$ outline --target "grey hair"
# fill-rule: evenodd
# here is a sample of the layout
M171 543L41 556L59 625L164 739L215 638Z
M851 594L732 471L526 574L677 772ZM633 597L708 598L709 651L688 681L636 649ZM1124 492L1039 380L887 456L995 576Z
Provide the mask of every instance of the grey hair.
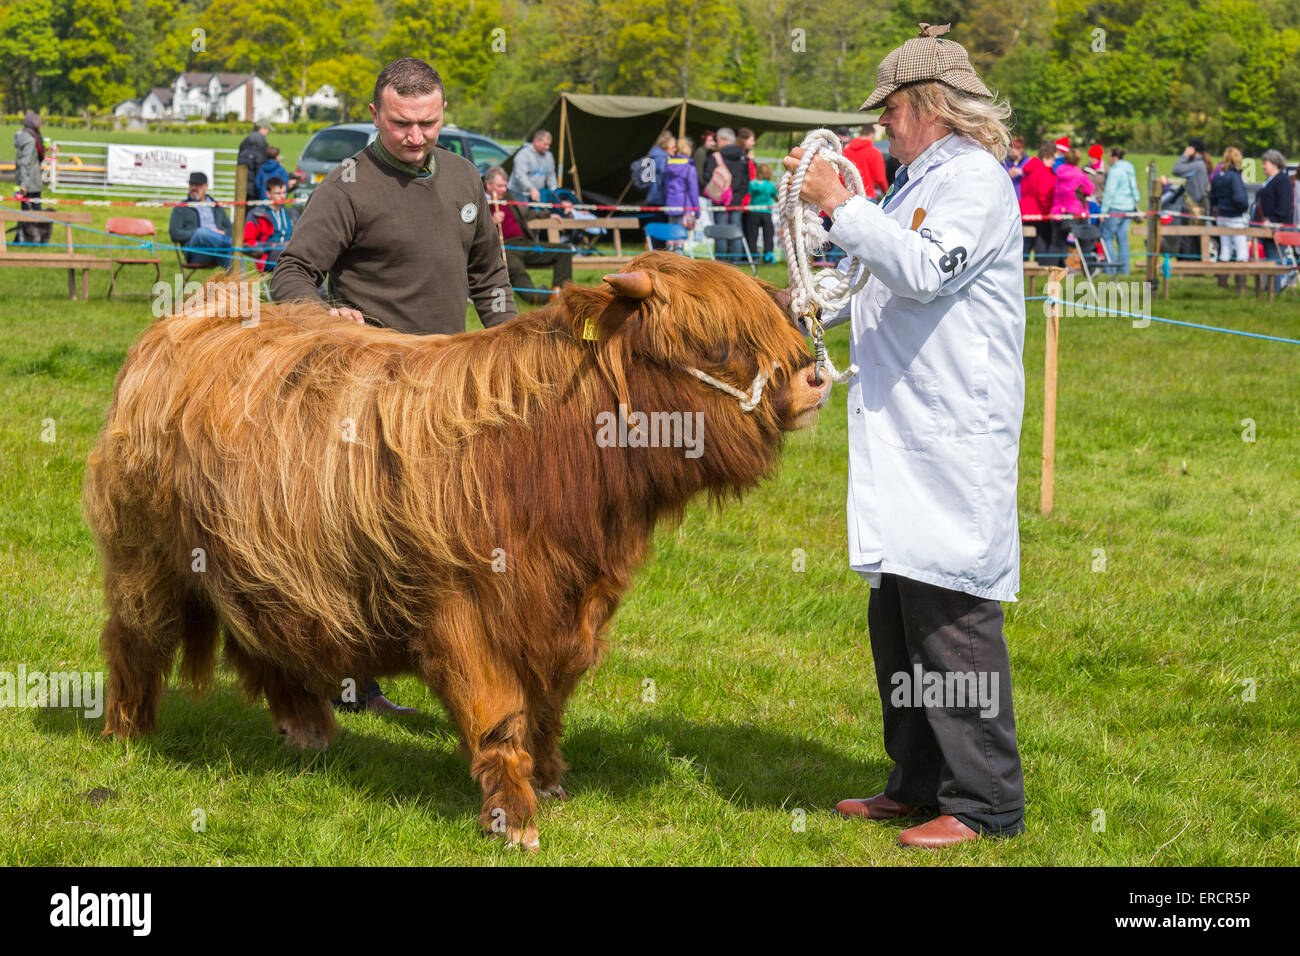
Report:
M497 178L508 180L509 177L504 168L498 165L490 167L484 174L483 178L485 183L490 180Z
M1003 98L990 100L961 92L939 81L922 81L902 87L899 92L905 100L911 103L918 116L930 117L942 125L973 140L1000 161L1006 156L1010 143L1010 133L1007 123L1012 111L1009 103Z
M736 138L736 134L731 128L721 127L716 131L715 136L716 140L720 143L725 142L734 142Z
M1271 163L1280 169L1285 169L1287 164L1285 157L1278 149L1269 149L1263 153L1261 160Z

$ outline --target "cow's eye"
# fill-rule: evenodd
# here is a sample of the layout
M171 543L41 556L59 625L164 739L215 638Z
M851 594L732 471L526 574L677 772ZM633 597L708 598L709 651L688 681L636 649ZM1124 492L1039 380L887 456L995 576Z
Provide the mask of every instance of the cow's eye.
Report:
M723 344L714 347L709 356L714 365L722 365L726 363L729 357L729 345Z

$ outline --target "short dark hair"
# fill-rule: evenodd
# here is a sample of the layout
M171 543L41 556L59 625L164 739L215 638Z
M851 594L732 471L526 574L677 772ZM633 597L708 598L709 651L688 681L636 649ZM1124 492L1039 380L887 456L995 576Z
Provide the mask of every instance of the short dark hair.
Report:
M274 176L267 179L265 183L265 189L268 191L274 188L283 187L287 185L283 179Z
M273 145L268 145L266 153L268 159L278 158L281 154L281 152L279 148Z
M438 72L422 60L412 57L404 57L395 60L386 65L377 78L374 87L372 101L377 111L380 107L382 91L390 86L398 96L428 95L438 91L446 101L445 87Z
M737 139L746 139L753 138L755 135L753 131L749 128L741 127L737 132Z
M549 130L542 128L535 130L530 139L530 142L534 142L543 137L547 140L553 140L553 136Z

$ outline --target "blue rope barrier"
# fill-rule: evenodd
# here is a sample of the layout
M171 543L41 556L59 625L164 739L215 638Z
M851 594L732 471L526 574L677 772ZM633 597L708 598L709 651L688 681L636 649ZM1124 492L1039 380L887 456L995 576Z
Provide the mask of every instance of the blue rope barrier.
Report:
M264 246L247 247L241 246L222 247L202 246L198 247L182 246L123 236L82 224L65 222L45 216L34 210L21 210L27 215L44 222L93 233L118 240L118 242L94 246L74 244L73 248L105 248L136 249L140 251L176 250L191 255L203 255L212 258L223 258L228 260L235 256L245 259L253 260L272 247ZM56 243L10 243L8 245L33 245L43 247L55 247Z
M1025 302L1034 301L1054 302L1063 305L1068 305L1084 311L1091 311L1103 314L1134 318L1173 325L1263 340L1300 345L1300 340L1292 339L1212 326L1155 316L1146 315L1119 310L1104 309L1091 304L1075 303L1049 296L1025 297Z

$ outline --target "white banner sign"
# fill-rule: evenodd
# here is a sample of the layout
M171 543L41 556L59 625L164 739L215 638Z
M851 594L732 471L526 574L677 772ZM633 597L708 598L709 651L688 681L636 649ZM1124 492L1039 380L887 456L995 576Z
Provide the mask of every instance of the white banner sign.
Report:
M107 144L107 183L112 184L143 185L187 189L190 173L205 172L210 188L214 180L214 151L210 149L182 148L178 147Z

